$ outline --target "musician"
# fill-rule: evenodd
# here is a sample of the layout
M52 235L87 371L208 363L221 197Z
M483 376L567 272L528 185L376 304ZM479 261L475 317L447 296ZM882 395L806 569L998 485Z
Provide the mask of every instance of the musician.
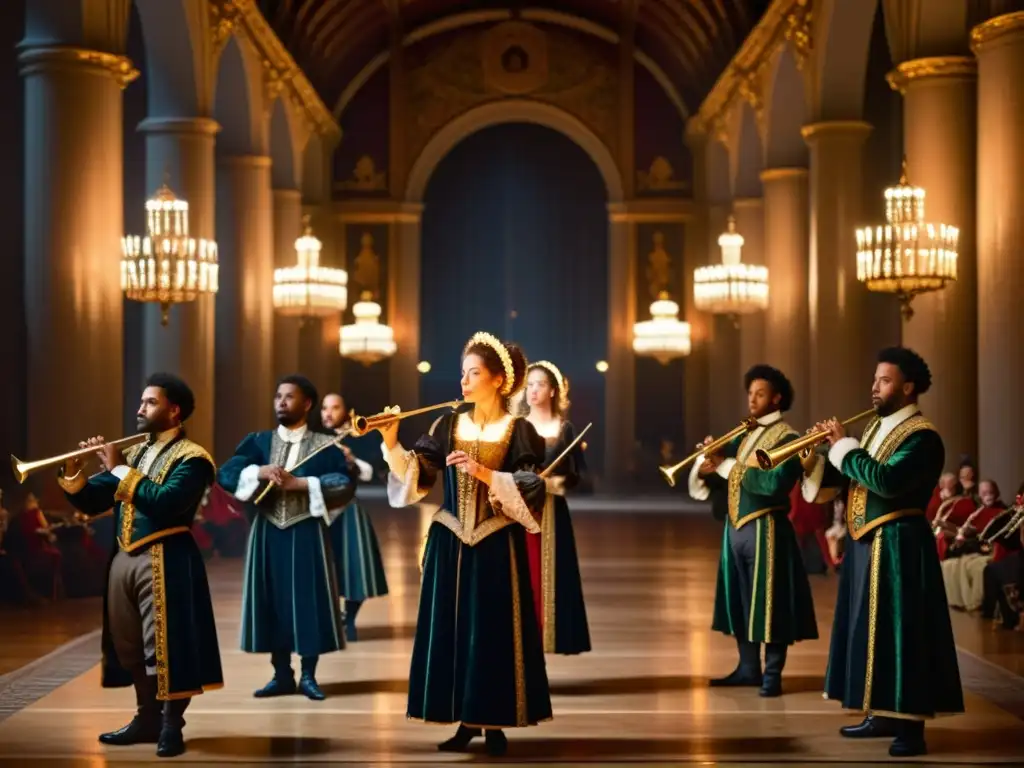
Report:
M989 546L991 561L985 566L982 579L984 591L981 609L983 618L999 621L996 626L1011 631L1018 626L1020 616L1019 605L1020 596L1024 593L1024 527L1024 482L1018 490L1013 507L992 520L981 535L981 541Z
M330 535L340 593L344 600L344 616L346 639L350 642L356 641L358 636L355 625L356 615L366 599L388 595L388 589L379 542L370 517L354 497L347 505L329 510ZM350 414L343 397L335 392L324 397L321 407L321 420L325 428L338 435L343 434L350 425ZM374 469L371 464L355 456L352 446L358 440L381 442L376 432L362 437L346 436L339 445L347 461L350 473L357 475L360 482L368 482L373 479Z
M802 467L795 458L765 472L756 465L755 450L781 446L797 438L797 432L783 421L783 413L791 407L794 390L783 372L768 365L755 365L743 377L753 429L735 438L719 452L697 458L689 477L689 495L698 500L707 499L712 489L728 497L728 520L725 527L717 580L712 629L735 637L739 648L739 666L728 676L710 681L712 686L760 686L760 696L775 697L782 694L781 678L790 644L818 637L810 586L789 514L791 491L799 481ZM761 666L761 644L765 645L764 673Z
M108 564L102 643L102 686L135 688L138 711L127 727L99 736L101 743L116 745L157 742L157 756L169 757L184 753L183 715L192 697L223 685L219 648L209 587L203 559L191 534L191 524L204 494L214 479L215 466L206 450L186 437L183 426L194 410L194 395L186 383L172 374L158 373L148 378L137 416L138 430L149 434L148 441L125 452L96 436L79 445L96 449L103 471L86 480L81 457L67 461L57 479L72 505L89 516L98 515L113 507L118 548Z
M820 487L838 487L844 477L851 481L847 501L847 547L841 571L825 685L826 697L842 701L844 707L865 712L861 724L840 728L841 735L852 738L895 737L888 752L895 758L925 754L924 722L941 714L963 713L964 707L956 653L945 592L932 533L923 511L943 468L945 453L940 435L919 410L918 399L931 386L931 374L925 361L909 348L891 347L879 352L871 397L875 412L860 441L846 435L844 427L834 418L815 427L826 433L830 447L826 461L818 456L808 468L805 493L816 493Z
M529 422L508 413L508 398L523 387L527 365L519 348L479 332L468 341L462 356L462 394L471 410L441 416L409 452L398 443L397 421L382 429L384 454L389 466L388 497L392 507L411 505L424 498L441 476L444 488L444 505L433 517L425 546L420 603L410 671L408 718L435 723L460 723L456 735L438 746L441 751L462 751L484 730L489 754L504 755L508 743L501 729L530 726L551 718L552 713L543 648L534 607L525 534L541 531L536 518L545 501L545 483L534 471L544 459L545 444Z
M957 530L941 563L941 568L948 601L951 608L973 611L981 607L983 600L983 570L992 559L992 544L987 542L983 534L995 532L988 526L1005 512L1005 504L1001 501L999 487L993 480L985 479L978 484L978 491L982 503Z
M572 655L590 652L591 645L573 526L565 493L577 486L586 469L583 452L577 448L570 453L545 481L547 493L539 534L526 534L535 606L546 653ZM527 418L545 442L545 466L553 461L571 445L576 437L575 427L568 420L568 383L557 366L547 360L529 364L524 408Z
M346 505L355 492L355 483L342 452L332 447L333 437L309 429L309 413L318 401L316 389L306 377L292 374L281 379L274 398L278 429L248 434L220 470L216 482L246 504L254 518L249 536L243 585L241 649L249 653L270 653L275 676L253 696L261 698L301 693L313 701L326 699L315 678L319 655L345 649L336 576L327 525L328 509ZM301 676L297 687L291 664L292 652L301 657ZM275 486L257 506L254 501L270 482Z

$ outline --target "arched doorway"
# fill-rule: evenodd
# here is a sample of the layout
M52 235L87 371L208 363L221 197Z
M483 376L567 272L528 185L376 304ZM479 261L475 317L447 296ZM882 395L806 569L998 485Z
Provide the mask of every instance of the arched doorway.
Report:
M572 419L579 427L593 420L592 440L603 444L604 382L594 363L606 357L608 346L608 184L591 153L560 131L534 122L503 122L478 129L456 143L431 170L423 188L420 349L422 358L431 362L432 371L421 379L421 402L430 403L458 397L461 344L476 330L486 330L521 343L529 359L551 359L571 378ZM595 471L601 471L601 456L598 451L587 455Z

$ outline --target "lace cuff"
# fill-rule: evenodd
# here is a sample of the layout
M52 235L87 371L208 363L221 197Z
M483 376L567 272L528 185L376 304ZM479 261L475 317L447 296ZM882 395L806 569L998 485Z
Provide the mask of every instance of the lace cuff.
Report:
M234 496L241 501L249 501L253 496L259 485L258 472L259 474L259 466L254 464L246 467L241 471Z
M488 494L488 499L495 512L502 514L519 523L530 533L540 533L540 526L526 505L511 473L499 472L493 472Z
M419 488L419 461L414 453L405 449L398 443L390 451L382 442L381 449L390 471L387 480L387 495L389 503L392 507L403 507L416 503L428 494Z

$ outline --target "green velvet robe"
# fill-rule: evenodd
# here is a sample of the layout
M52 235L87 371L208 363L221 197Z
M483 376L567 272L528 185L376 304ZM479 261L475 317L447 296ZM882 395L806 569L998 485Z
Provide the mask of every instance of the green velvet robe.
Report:
M899 423L872 453L851 443L834 446L821 485L836 488L846 477L850 482L846 511L849 540L841 571L825 685L825 697L842 701L844 707L880 716L922 720L965 711L954 640L935 541L924 513L944 464L944 446L938 433L923 415L915 414ZM861 444L868 447L881 422L877 417L868 424ZM840 457L841 474L830 462Z
M191 524L205 493L214 480L215 466L205 449L180 435L163 446L146 475L135 468L142 458L146 446L134 446L125 453L130 472L123 480L106 471L85 480L60 478L60 483L72 505L87 515L96 515L114 507L116 548L136 556L151 558L153 583L156 641L157 697L160 701L187 698L224 685L211 597L203 557L191 533ZM107 610L107 584L104 591L102 647L102 686L107 687L131 687L132 675L118 662L110 632Z
M738 436L724 448L724 457L737 459L727 479L728 517L723 534L722 551L718 570L712 629L742 640L758 643L792 643L819 637L809 582L789 516L791 490L800 478L801 466L794 458L769 471L747 466L746 461L757 449L769 449L789 442L798 436L785 422L779 421L764 428L759 436L752 441L750 433ZM750 611L745 613L736 560L730 540L733 532L748 525L755 525L757 543L753 592L749 599Z

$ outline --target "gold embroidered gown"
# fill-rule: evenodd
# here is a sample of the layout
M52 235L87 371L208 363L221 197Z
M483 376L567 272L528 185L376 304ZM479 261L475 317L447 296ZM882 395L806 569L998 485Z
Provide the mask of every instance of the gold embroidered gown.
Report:
M424 551L421 593L410 674L407 717L434 723L462 723L471 727L504 728L529 726L550 718L552 714L541 635L536 621L524 532L539 532L536 516L544 506L545 484L535 471L543 462L545 444L528 421L509 416L480 430L468 414L443 415L409 452L399 445L384 454L389 466L388 495L391 506L404 506L421 500L442 475L445 501L433 517ZM446 464L446 455L459 449L494 472L490 487Z

